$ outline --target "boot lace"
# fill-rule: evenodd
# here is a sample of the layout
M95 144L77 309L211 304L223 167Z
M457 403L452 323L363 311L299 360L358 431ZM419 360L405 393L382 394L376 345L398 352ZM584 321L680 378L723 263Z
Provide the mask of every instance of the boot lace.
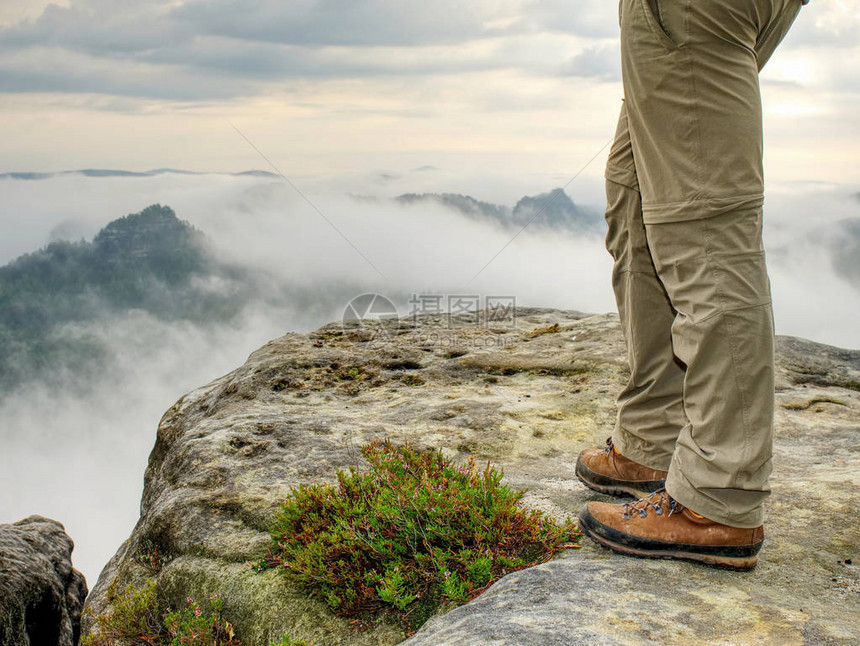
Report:
M606 438L606 448L603 449L602 453L609 453L613 452L614 445L611 436L610 436Z
M685 507L669 495L665 488L658 490L648 497L629 502L623 503L623 509L622 516L624 520L629 520L635 512L642 518L646 518L649 508L653 508L656 515L661 516L665 511L668 516L680 513Z

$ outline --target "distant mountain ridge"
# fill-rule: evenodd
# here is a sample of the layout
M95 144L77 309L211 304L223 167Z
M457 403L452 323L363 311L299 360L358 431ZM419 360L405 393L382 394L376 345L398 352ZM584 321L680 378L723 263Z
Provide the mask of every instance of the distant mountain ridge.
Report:
M601 214L590 208L576 204L560 187L546 193L522 198L512 207L481 201L467 195L452 193L408 193L397 196L394 200L401 204L410 204L435 202L457 211L473 219L489 221L507 226L521 228L525 225L578 232L601 232L605 225Z
M136 309L161 320L184 320L203 325L231 321L256 294L253 278L248 270L220 262L209 249L205 235L180 218L169 207L156 204L108 223L90 242L59 240L18 258L0 268L0 387L6 389L33 378L50 382L52 375L70 371L85 374L106 357L106 346L97 338L73 328L128 313Z
M111 357L111 346L98 330L102 323L144 316L163 321L185 321L202 326L233 323L249 303L279 306L300 301L311 309L320 298L262 272L222 261L213 253L204 234L176 216L171 207L156 204L109 222L89 241L58 238L34 252L24 254L0 268L0 394L32 379L48 383L71 373L84 378ZM481 201L469 196L451 193L404 194L394 199L402 205L435 202L477 221L519 229L527 225L559 231L599 232L604 226L600 216L574 203L560 187L546 194L523 197L512 207ZM102 177L107 173L141 176L124 171L79 171ZM185 172L160 169L149 173ZM88 380L75 378L81 385Z
M211 175L246 176L278 178L277 174L262 170L252 170L237 172L213 172L195 171L167 168L161 168L144 171L132 171L112 169L84 169L49 172L9 172L0 174L0 179L35 180L41 180L64 175L79 175L88 177L99 178L119 177L123 178L150 177L167 174L194 175Z

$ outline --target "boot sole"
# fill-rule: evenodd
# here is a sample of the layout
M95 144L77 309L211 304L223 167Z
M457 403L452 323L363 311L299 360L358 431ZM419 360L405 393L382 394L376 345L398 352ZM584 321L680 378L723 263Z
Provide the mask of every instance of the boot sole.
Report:
M665 480L647 481L622 481L595 472L586 466L580 457L577 462L575 469L575 475L585 486L599 493L617 496L631 496L635 498L641 498L646 497L665 486Z
M742 571L752 570L757 564L757 554L764 541L755 544L736 546L700 546L688 544L670 543L647 539L639 539L621 532L601 523L586 511L579 518L579 527L581 532L599 544L619 553L644 558L681 559L704 563L718 568Z

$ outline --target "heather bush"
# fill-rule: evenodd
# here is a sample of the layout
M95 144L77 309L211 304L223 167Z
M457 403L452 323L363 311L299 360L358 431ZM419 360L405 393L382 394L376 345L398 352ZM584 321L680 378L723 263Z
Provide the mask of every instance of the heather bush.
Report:
M507 573L544 562L566 547L578 547L579 532L569 516L561 525L539 511L526 509L519 503L526 490L513 491L501 482L504 473L489 464L479 471L473 455L465 465L455 465L438 451L416 451L407 443L396 447L387 439L363 445L360 451L372 467L368 473L337 471L337 484L298 485L281 504L269 529L273 540L267 554L254 564L258 570L278 566L288 579L327 604L336 615L378 621L382 614L393 612L406 624L407 632L418 627L442 606L452 607L471 599Z

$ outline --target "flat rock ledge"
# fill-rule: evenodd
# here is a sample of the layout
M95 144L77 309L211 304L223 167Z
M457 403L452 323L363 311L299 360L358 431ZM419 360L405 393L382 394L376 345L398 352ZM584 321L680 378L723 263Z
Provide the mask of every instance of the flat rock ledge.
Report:
M396 626L382 625L360 633L296 590L274 569L257 574L247 565L260 557L269 543L268 524L281 499L300 483L335 482L337 469L369 467L357 450L362 443L386 437L422 448L441 448L448 457L464 461L472 454L501 468L510 487L528 489L524 502L555 517L575 516L589 499L611 500L582 487L573 472L579 450L604 443L614 423L615 400L629 373L617 315L518 307L513 322L485 324L479 314L387 321L381 331L332 323L310 334L289 333L256 350L242 367L181 398L162 418L145 475L140 520L102 572L86 603L95 613L108 610L107 586L155 578L162 591L177 598L223 593L226 616L246 646L266 646L284 633L320 646L351 645L467 646L606 644L860 644L860 577L856 563L860 541L857 500L860 472L860 353L789 337L778 337L775 462L766 514L765 543L756 570L740 574L682 561L639 559L617 555L583 538L582 549L568 549L551 562L507 575L469 603L432 618L409 639Z

